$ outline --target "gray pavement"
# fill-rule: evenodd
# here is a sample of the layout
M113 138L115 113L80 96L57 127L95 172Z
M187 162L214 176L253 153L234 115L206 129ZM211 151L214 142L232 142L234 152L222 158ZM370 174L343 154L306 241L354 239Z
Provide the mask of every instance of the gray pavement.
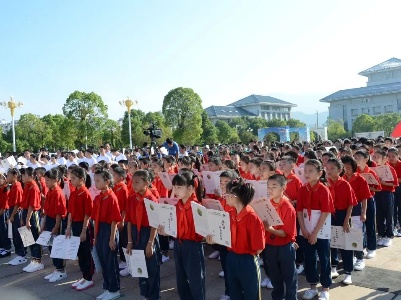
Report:
M67 267L68 279L52 284L44 280L44 276L53 271L49 255L45 251L44 261L45 269L33 274L24 273L22 269L25 265L14 267L6 263L15 255L0 260L0 300L17 299L25 300L48 299L55 299L59 300L68 299L80 300L93 299L102 292L102 274L95 274L95 287L82 292L78 292L70 288L71 283L80 278L80 273L77 261L67 261ZM394 299L401 300L401 238L396 238L392 247L379 249L377 257L366 261L366 269L360 272L354 272L353 277L354 285L346 286L341 284L342 276L335 280L331 292L331 299L351 300L356 299L378 299L389 300ZM224 291L224 280L217 275L221 270L220 261L206 259L206 298L212 300L220 298ZM173 259L161 266L161 299L179 299L176 291L174 262ZM143 299L139 294L138 280L133 278L121 278L121 289L122 299ZM299 300L303 293L308 287L304 275L299 275ZM262 288L262 299L271 299L269 290ZM208 254L213 250L207 245L204 252Z

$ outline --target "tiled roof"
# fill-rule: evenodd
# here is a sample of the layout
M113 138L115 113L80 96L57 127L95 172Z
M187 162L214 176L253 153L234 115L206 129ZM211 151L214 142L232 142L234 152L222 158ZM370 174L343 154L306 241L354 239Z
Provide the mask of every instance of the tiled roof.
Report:
M267 96L255 95L253 94L249 96L237 101L230 104L228 105L237 107L244 106L248 106L248 105L264 103L276 104L295 107L296 105L273 97Z
M320 102L330 102L332 101L352 98L357 98L367 96L371 96L385 94L389 94L401 92L401 82L392 83L379 85L370 86L358 88L342 90L336 92L320 100Z
M231 117L251 116L256 116L256 115L241 108L236 107L232 106L210 106L205 109L205 110L209 117L228 117L233 118Z
M401 60L397 58L392 58L375 66L374 66L359 73L359 75L365 76L371 73L372 73L385 70L387 69L396 68L401 68Z

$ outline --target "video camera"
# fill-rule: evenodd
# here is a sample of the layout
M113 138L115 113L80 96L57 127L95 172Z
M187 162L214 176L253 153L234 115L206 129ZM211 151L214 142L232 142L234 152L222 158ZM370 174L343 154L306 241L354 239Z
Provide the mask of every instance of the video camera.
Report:
M149 136L152 140L157 139L162 137L162 130L160 128L156 128L155 124L152 124L152 126L144 130L144 135Z

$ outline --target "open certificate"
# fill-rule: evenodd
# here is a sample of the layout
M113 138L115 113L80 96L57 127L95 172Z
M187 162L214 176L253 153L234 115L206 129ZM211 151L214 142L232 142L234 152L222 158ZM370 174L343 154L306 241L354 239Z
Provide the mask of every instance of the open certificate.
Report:
M199 204L195 202L191 202L191 206L195 225L195 229L196 233L205 237L208 235L212 235L215 243L219 244L224 246L231 247L231 239L230 220L229 213L222 211L208 209Z
M267 180L247 180L246 182L250 184L254 187L255 193L253 199L257 199L268 196L267 185Z
M331 237L330 248L337 248L345 250L363 251L363 234L361 229L355 228L350 228L350 232L344 232L343 227L341 226L331 226Z
M67 239L65 235L59 235L54 238L51 252L50 257L53 258L66 259L71 260L75 260L77 259L77 255L80 244L80 237L70 236L72 237L68 238Z
M258 199L256 199L251 201L250 205L262 221L267 221L270 226L284 225L276 210L271 203L271 202L272 201L265 197L262 198Z
M28 230L26 226L21 226L23 227L18 228L19 233L21 237L21 239L23 243L24 247L27 247L36 243L33 237L31 230Z
M6 159L4 159L0 161L0 166L6 170L6 172L12 167L16 167L17 165L17 163L14 157L15 156L10 156Z
M207 209L211 209L220 211L224 211L224 209L220 201L219 200L211 199L204 199L203 198L202 203Z
M129 273L134 277L148 278L148 274L145 256L144 250L132 250L132 251L131 255L127 254L125 248L123 248L125 259L126 257L127 266Z
M154 228L158 228L159 225L163 226L166 234L177 238L177 223L176 206L172 205L159 203L146 199L144 199L144 203L149 221L149 225Z
M169 174L166 172L159 172L159 176L162 182L166 189L171 190L173 188L172 181L172 180L176 174Z
M37 244L44 246L49 246L51 243L52 237L52 233L49 231L43 231L40 235L36 241L36 245Z
M218 190L220 193L220 175L222 172L223 171L218 171L214 172L210 171L203 171L202 173L203 181L205 186L206 194L215 194L215 190Z
M394 180L390 167L387 165L381 165L383 166L373 167L371 168L377 175L382 181L386 181L389 182Z
M316 227L317 224L321 215L321 211L317 210L312 210L311 212L311 216L308 216L308 213L306 209L303 210L303 215L304 223L306 230L310 233L312 233ZM325 222L319 232L317 236L317 238L322 239L331 239L331 217L332 216L328 215ZM302 237L302 230L300 230L300 234Z
M172 205L176 205L178 201L178 198L159 198L159 203L167 204Z
M369 173L360 173L361 176L366 180L369 185L379 185L379 183L376 178L375 178L373 174Z

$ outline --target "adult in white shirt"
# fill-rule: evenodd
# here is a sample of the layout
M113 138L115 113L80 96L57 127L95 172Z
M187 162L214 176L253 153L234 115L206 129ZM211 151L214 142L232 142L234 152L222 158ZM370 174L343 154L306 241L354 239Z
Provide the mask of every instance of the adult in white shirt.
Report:
M50 164L50 169L54 168L60 165L57 161L57 159L56 155L52 154L54 155L51 155Z
M184 144L180 144L179 147L179 158L181 157L188 156L188 153L185 145Z
M76 156L74 152L69 152L68 155L68 160L66 164L67 168L71 166L72 165L77 165L78 167L78 162L76 158Z
M66 165L67 163L67 161L64 156L64 153L59 150L57 152L57 163L60 165Z
M97 160L93 157L93 151L90 149L86 149L85 154L85 159L83 161L87 162L89 166L90 169L94 164L97 164Z
M106 143L104 146L106 155L110 157L113 162L114 158L114 157L111 151L111 149L110 144Z
M41 167L40 163L37 160L37 156L35 154L31 154L30 157L30 158L29 162L28 167L32 167L34 169Z
M115 160L117 163L121 160L127 160L126 156L118 151L117 149L114 149L111 151L113 155L115 158Z
M111 163L112 161L111 157L106 154L106 150L104 146L100 146L99 149L99 153L101 154L97 157L97 161L99 161L97 162L104 161L107 163Z

